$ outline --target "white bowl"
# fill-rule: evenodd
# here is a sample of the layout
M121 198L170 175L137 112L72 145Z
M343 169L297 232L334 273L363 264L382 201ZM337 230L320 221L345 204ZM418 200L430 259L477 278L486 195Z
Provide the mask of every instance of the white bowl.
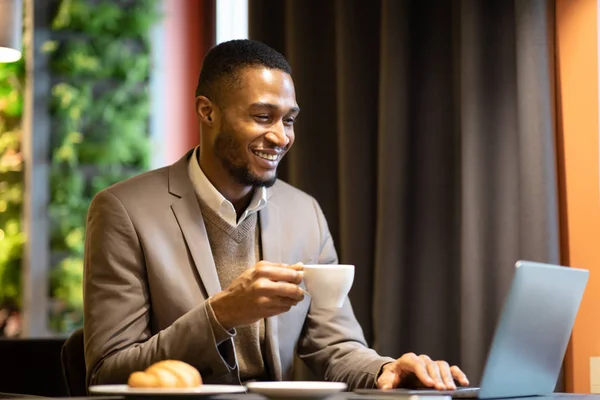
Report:
M251 392L259 394L272 399L290 399L295 398L314 399L318 399L343 391L347 389L347 384L339 382L303 381L277 381L273 382L250 382L246 384L247 389Z

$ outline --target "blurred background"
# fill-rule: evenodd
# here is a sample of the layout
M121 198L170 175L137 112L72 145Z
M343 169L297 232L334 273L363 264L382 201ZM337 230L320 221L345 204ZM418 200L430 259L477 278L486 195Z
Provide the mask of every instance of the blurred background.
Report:
M600 271L600 190L598 64L598 0L0 0L0 154L0 337L0 355L19 362L0 366L13 371L30 357L44 358L54 374L63 341L82 326L82 280L86 214L91 198L103 188L137 174L171 164L199 142L200 133L194 110L194 92L204 55L214 44L237 38L259 39L283 53L291 64L301 114L297 122L295 146L280 166L280 177L317 198L325 212L341 261L358 266L350 297L369 344L382 353L396 357L409 350L458 363L477 384L500 309L518 259L548 262ZM588 392L590 387L589 357L600 356L596 311L600 295L600 280L592 273L571 341L559 387L569 391ZM63 393L58 386L31 394ZM0 392L20 389L0 386Z

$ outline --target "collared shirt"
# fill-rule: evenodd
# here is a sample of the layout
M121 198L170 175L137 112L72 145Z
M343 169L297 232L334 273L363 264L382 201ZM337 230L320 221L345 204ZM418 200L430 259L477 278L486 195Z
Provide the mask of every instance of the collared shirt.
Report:
M197 146L188 164L188 172L196 194L214 211L232 226L236 227L250 215L259 211L267 205L267 191L264 185L255 189L250 204L238 220L236 211L232 203L223 196L208 179L199 164L197 154L199 149Z

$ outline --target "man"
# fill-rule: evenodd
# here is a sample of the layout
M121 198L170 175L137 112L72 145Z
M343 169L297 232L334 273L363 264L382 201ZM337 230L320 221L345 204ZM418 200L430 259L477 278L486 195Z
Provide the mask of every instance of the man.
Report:
M101 191L90 205L87 224L84 286L85 344L88 384L125 383L129 374L162 359L178 359L197 367L205 382L237 384L252 380L290 380L293 375L292 365L296 353L318 378L346 382L350 388L378 386L384 388L419 384L440 389L455 389L455 381L468 386L467 378L460 369L422 355L407 354L396 360L380 356L368 347L347 299L342 309L312 309L302 290L302 263L337 263L336 252L322 210L313 198L277 179L277 165L294 143L294 122L299 112L290 66L281 54L261 43L238 39L215 46L205 58L196 92L195 107L202 133L200 145L171 166L143 174Z

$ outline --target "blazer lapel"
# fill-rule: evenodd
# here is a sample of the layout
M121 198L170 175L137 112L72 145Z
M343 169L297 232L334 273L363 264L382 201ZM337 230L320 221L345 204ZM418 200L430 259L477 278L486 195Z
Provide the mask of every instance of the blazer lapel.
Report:
M178 198L171 205L172 210L182 231L183 235L192 257L195 265L208 296L212 296L221 291L220 285L206 230L198 201L188 173L188 161L194 150L192 150L169 168L169 192Z
M212 296L221 291L220 285L206 230L196 195L192 190L177 201L173 203L171 207L181 228L182 232L208 296Z
M273 202L269 202L265 208L259 212L259 219L260 223L263 259L272 262L281 262L280 234L279 209ZM273 379L277 381L282 380L281 361L279 352L278 329L277 316L266 319L265 337L266 355L267 360Z

